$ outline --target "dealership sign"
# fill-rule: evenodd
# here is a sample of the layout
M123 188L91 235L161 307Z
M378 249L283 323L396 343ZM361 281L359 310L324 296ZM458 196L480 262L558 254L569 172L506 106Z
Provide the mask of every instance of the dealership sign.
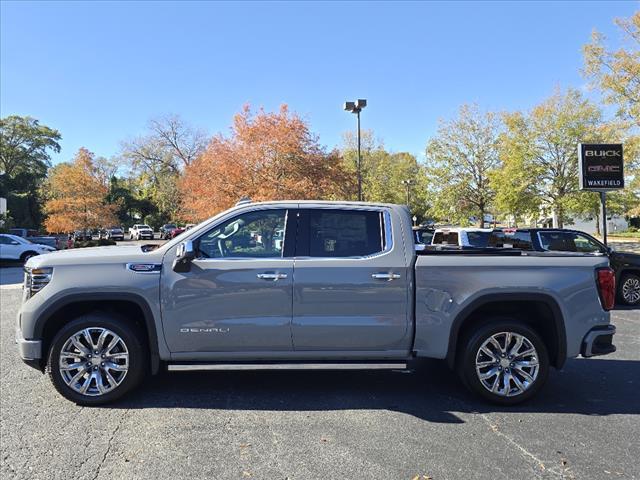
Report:
M622 144L579 144L579 173L580 189L584 190L603 191L616 190L624 188L623 162L623 148Z

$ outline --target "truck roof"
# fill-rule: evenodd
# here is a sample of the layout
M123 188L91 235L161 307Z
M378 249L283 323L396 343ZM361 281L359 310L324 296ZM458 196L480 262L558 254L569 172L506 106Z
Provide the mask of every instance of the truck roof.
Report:
M344 206L362 206L366 207L368 206L392 208L393 209L400 209L409 210L406 205L386 203L376 202L343 201L311 200L279 200L275 201L247 202L242 204L242 206L253 205L272 205L297 203L303 205L321 205Z

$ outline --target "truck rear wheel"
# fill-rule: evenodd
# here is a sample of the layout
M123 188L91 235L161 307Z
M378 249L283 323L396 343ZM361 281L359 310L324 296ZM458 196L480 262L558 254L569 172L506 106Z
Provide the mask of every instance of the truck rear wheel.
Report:
M522 323L506 319L485 324L466 338L458 363L458 372L464 384L474 392L489 401L504 405L513 405L528 400L538 392L547 379L549 368L549 357L544 343L536 332Z
M63 327L53 340L49 352L47 367L47 372L55 388L66 398L80 405L87 406L98 405L112 402L126 394L141 382L147 369L148 357L146 345L142 340L142 335L125 320L105 313L93 313L72 321Z

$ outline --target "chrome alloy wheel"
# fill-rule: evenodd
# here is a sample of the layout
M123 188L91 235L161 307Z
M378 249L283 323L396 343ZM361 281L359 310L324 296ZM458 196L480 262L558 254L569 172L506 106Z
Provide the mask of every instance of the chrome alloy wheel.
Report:
M121 384L126 376L129 368L129 352L123 339L111 330L98 327L93 327L80 330L67 339L61 350L59 358L59 370L63 380L71 388L82 395L93 396L100 396L113 390Z
M522 394L534 384L539 372L539 363L538 354L532 342L523 335L513 332L500 332L494 334L483 343L477 352L475 362L476 372L481 383L487 390L499 396L510 397Z
M624 282L622 286L622 296L625 302L632 305L640 301L640 279L633 276L629 276Z

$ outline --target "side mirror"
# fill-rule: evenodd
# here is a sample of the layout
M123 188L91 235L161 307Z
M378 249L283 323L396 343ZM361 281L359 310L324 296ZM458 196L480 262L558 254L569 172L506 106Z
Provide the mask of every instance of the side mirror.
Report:
M173 270L176 272L188 272L190 269L191 262L195 257L195 252L192 240L188 240L179 244L176 251L176 257L173 263Z
M12 245L20 245L20 243L14 240L13 240L9 243Z

